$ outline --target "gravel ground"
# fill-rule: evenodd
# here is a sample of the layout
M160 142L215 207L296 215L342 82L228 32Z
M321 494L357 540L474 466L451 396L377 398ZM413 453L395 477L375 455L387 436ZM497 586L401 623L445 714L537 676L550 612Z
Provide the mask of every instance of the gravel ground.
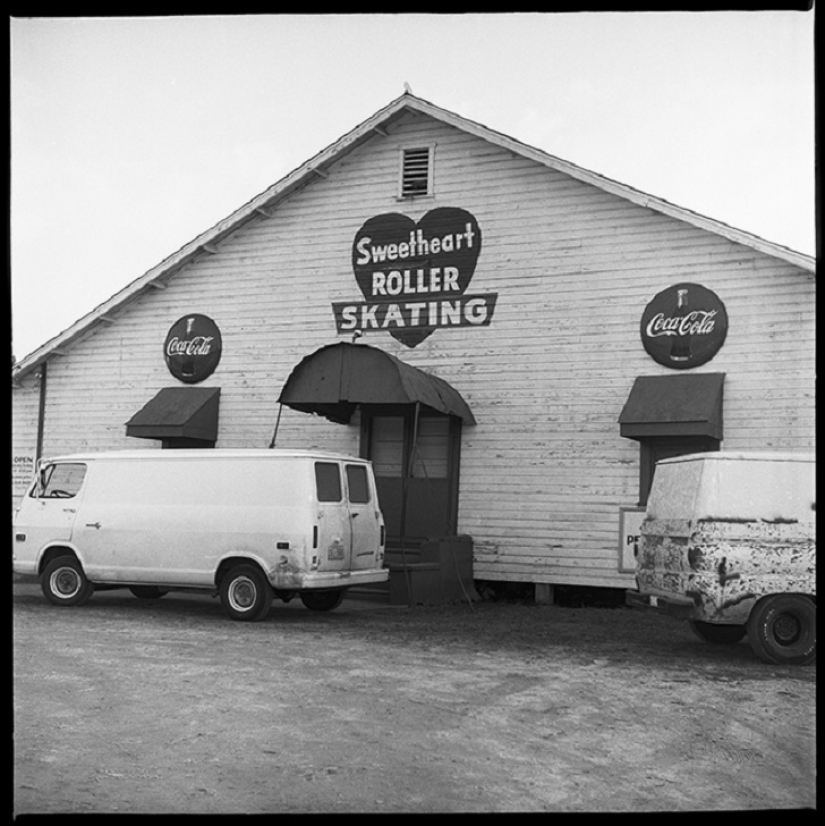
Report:
M768 665L755 658L746 642L720 647L700 642L683 623L622 608L542 606L514 600L413 608L349 599L331 613L311 612L296 602L275 604L265 622L249 624L228 621L217 599L174 593L156 601L138 600L126 591L99 592L82 608L57 608L47 604L36 584L19 580L13 585L14 813L80 813L609 812L815 808L815 665L797 668Z

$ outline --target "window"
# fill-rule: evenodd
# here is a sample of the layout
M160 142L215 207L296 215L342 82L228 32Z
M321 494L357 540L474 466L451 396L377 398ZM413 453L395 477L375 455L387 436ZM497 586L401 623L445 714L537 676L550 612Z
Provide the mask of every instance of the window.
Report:
M433 147L427 145L426 147L406 148L402 150L401 159L400 197L405 198L432 194L432 171Z
M448 475L450 420L446 417L421 417L418 426L412 471L414 477L434 479L446 479Z
M79 491L85 477L86 465L75 463L47 465L41 472L31 495L36 498L73 498Z
M319 502L338 502L342 501L342 488L339 467L336 463L315 462L315 470L317 497Z
M349 495L349 501L352 503L360 504L369 502L369 490L366 467L362 465L346 465L347 480Z
M404 471L405 420L403 416L372 416L371 423L370 445L369 449L375 475L383 477L403 477Z

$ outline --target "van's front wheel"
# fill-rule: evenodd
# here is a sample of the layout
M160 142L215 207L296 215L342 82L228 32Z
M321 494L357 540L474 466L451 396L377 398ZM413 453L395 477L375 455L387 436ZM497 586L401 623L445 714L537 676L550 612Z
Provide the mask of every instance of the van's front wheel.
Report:
M301 600L305 607L317 611L329 611L338 607L342 603L344 592L343 588L338 590L316 591L304 591L299 594Z
M253 565L243 564L232 568L221 581L220 592L222 605L231 619L242 621L257 621L262 619L268 614L272 604L273 594L271 587L260 569Z
M816 655L816 605L809 597L793 594L781 594L761 599L752 609L747 626L748 639L754 653L764 661L776 664L806 664L814 660Z
M45 597L54 605L67 606L76 606L81 605L89 599L94 591L94 587L86 577L81 565L75 557L66 555L56 558L47 564L41 576L41 588Z

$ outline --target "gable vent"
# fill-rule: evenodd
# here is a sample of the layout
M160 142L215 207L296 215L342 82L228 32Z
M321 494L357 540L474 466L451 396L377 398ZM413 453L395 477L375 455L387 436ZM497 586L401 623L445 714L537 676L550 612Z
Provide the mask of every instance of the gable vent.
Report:
M432 151L430 147L404 149L402 155L401 186L401 197L407 197L430 194L431 169Z

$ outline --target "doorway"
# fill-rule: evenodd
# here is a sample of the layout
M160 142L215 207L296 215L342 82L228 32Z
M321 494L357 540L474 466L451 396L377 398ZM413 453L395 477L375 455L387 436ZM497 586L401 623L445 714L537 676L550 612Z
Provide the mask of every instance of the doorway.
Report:
M386 550L388 554L418 549L426 540L456 534L457 524L461 421L458 417L440 413L416 405L362 405L361 454L372 461L381 508L384 516L387 534Z

